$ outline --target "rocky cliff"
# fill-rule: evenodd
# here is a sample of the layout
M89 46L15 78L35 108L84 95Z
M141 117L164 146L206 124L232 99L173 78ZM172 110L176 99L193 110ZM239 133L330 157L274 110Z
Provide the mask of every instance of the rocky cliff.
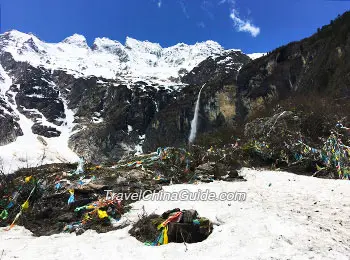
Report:
M234 57L242 63L243 67L229 66L231 56L223 55L214 59L209 58L201 63L189 73L184 76L182 80L189 84L189 88L184 88L181 97L156 116L146 134L145 148L152 150L157 146L172 145L180 143L184 144L190 127L190 121L193 116L194 104L200 87L205 83L202 93L199 123L199 133L210 132L222 126L242 124L259 112L269 109L280 101L293 97L301 96L306 97L325 97L330 100L346 100L350 95L350 11L318 30L315 34L298 42L292 42L254 60L250 61L242 57Z
M178 146L187 144L196 101L201 87L205 84L200 100L198 127L198 134L212 131L224 126L234 126L246 120L255 112L264 109L274 102L301 94L307 96L321 95L338 99L346 99L350 94L350 13L347 12L308 38L281 47L253 61L239 50L225 50L217 43L210 41L193 45L180 44L164 49L158 44L128 38L124 44L104 38L96 39L92 47L88 46L84 37L79 35L72 36L59 43L45 43L35 36L13 31L0 35L0 129L1 157L6 161L16 161L19 167L28 164L28 157L35 157L31 163L77 160L77 154L95 163L118 160L129 153L154 151L158 146Z
M169 144L179 144L185 141L188 129L183 123L188 122L193 115L192 108L198 86L209 79L215 72L217 81L235 76L240 67L251 59L238 50L225 50L217 43L209 41L192 45L180 44L163 49L159 44L138 41L131 38L126 39L125 45L105 38L96 39L92 47L88 46L84 37L80 35L74 35L58 43L45 43L35 36L15 31L11 31L0 36L0 114L1 132L0 130L1 158L10 169L29 165L34 166L44 163L57 161L61 162L77 160L80 155L95 163L118 160L125 155L142 151L142 147L153 149L157 144L158 133L150 130L157 123L157 118L163 115L174 121L174 117L163 112L174 104L187 103L183 117L179 117L179 127L174 133L175 138ZM229 74L231 70L235 71L234 75ZM175 132L180 129L180 135ZM166 124L165 128L172 127Z
M240 72L237 81L239 101L243 117L249 116L253 111L266 107L271 101L284 99L292 95L298 95L311 96L315 95L335 98L346 99L350 97L350 62L350 12L347 12L330 23L330 24L318 29L316 33L310 37L278 48L267 55L257 59L243 67Z

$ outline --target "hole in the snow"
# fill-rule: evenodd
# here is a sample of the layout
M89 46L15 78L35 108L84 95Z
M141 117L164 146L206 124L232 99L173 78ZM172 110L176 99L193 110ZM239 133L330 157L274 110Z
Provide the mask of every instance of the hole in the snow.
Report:
M139 216L139 220L133 226L129 233L138 240L148 245L156 246L174 242L175 243L195 243L204 241L213 231L213 225L210 220L204 217L200 217L196 210L181 210L177 208L165 212L161 215L152 214L147 216L146 212Z

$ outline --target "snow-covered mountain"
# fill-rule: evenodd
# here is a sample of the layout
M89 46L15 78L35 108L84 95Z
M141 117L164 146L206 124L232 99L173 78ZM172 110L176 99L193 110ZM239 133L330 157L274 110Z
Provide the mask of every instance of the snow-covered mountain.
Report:
M64 70L77 77L92 76L103 77L109 79L123 78L125 80L157 80L163 83L168 83L169 81L173 84L174 78L179 78L179 71L189 71L209 56L218 56L225 52L224 48L214 41L208 41L189 45L181 43L167 48L162 48L159 44L146 41L139 41L133 38L127 37L124 45L117 41L111 40L107 38L99 38L95 39L94 44L89 47L84 36L76 34L65 39L61 42L57 43L46 43L34 35L23 33L13 30L0 36L0 45L3 51L10 52L15 60L27 62L36 67L41 66L50 70Z
M88 46L84 36L76 34L58 43L46 43L34 35L13 30L0 35L0 159L4 161L6 173L21 167L34 166L44 163L74 161L81 155L92 161L118 160L123 154L142 150L145 134L155 116L165 107L183 97L182 90L188 86L197 87L201 79L208 80L213 74L219 78L226 75L236 77L236 72L250 59L239 50L226 50L216 42L210 41L189 45L181 43L164 49L159 44L127 38L124 45L119 42L106 38L96 38L92 46ZM184 119L190 121L193 95L187 95L188 103L183 109L187 111ZM193 70L196 66L207 67L211 63L209 70ZM188 131L186 126L180 131Z
M253 60L257 59L267 54L265 53L253 53L251 54L247 54L247 56L251 58Z

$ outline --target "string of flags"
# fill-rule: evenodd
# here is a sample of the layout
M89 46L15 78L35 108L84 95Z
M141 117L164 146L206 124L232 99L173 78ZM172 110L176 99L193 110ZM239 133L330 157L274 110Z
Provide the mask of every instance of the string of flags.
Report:
M335 133L332 133L320 148L315 148L310 146L301 140L299 140L295 143L290 145L284 142L284 147L287 149L281 149L280 154L278 154L278 161L285 161L289 165L291 159L296 161L300 161L308 158L316 161L316 170L320 171L328 169L332 169L336 171L340 179L350 179L350 147L344 144L341 139L337 137ZM276 153L270 147L267 143L254 140L242 147L244 149L252 150L259 155L270 159L276 157ZM342 124L338 123L336 127L343 130L349 131L350 128L344 127ZM293 157L290 157L289 153L293 153Z
M333 132L325 142L322 148L320 149L313 148L301 141L297 142L303 147L299 155L296 155L296 159L302 160L303 156L302 154L307 155L315 155L323 163L324 167L317 165L317 170L319 171L330 167L335 168L338 174L340 179L350 179L350 148L342 143L341 139L337 138Z
M37 188L37 186L38 182L31 176L27 176L29 177L25 177L24 182L26 183L30 183L34 184L34 186L29 194L29 195L25 201L20 205L20 209L11 223L9 227L4 230L8 231L13 228L20 217L23 213L25 211L29 209L30 204L29 202L34 192ZM19 196L21 188L23 187L20 187L18 191L15 192L13 197L10 201L7 207L0 213L0 217L2 220L6 220L9 216L9 214L8 210L13 207L17 204L17 200Z
M145 154L135 157L131 160L128 161L124 160L119 162L111 167L115 169L135 169L140 168L141 170L151 172L156 174L155 179L160 180L164 178L156 173L158 168L164 166L167 162L174 166L181 168L184 173L188 173L190 170L192 160L192 156L189 152L184 149L179 148L167 147L163 148L159 147L157 151L149 154Z
M72 232L83 228L86 224L94 219L103 220L108 220L113 224L120 220L121 216L123 212L122 202L116 198L109 200L103 198L99 200L80 207L75 208L74 213L82 213L82 218L80 221L69 224L64 227L63 232Z

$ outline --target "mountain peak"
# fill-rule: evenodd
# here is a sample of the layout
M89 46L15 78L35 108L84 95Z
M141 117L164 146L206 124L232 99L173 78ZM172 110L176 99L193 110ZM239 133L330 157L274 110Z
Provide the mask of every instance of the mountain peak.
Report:
M61 42L64 43L72 45L75 45L79 47L89 48L87 47L89 47L87 43L86 38L82 35L78 34L74 34L74 35L68 37Z
M198 42L197 41L196 45L200 45L213 46L220 48L224 48L217 42L212 40L206 40L208 41Z
M141 41L130 37L126 37L125 46L125 47L129 49L134 49L143 52L150 52L163 50L159 43L154 43L147 41Z
M87 43L86 39L83 35L75 34L58 43L49 43L42 41L34 35L20 32L16 30L13 30L0 36L0 42L3 51L10 52L15 60L27 62L34 66L42 66L51 70L64 70L78 77L85 76L94 76L108 78L115 78L121 75L128 75L128 81L133 81L154 79L161 80L165 84L173 84L173 79L179 76L178 71L182 69L190 71L202 61L211 56L216 56L224 53L225 49L218 43L210 40L190 45L183 43L164 48L159 44L148 41L141 41L130 37L126 37L125 46L117 41L104 37L95 39L93 44L90 49Z
M108 50L117 48L121 49L125 47L119 42L111 39L104 37L101 38L96 38L94 41L92 48L94 50L100 50L100 51L104 50Z
M32 35L27 34L14 29L4 33L4 35L11 39L15 41L23 42L26 41L32 37Z

